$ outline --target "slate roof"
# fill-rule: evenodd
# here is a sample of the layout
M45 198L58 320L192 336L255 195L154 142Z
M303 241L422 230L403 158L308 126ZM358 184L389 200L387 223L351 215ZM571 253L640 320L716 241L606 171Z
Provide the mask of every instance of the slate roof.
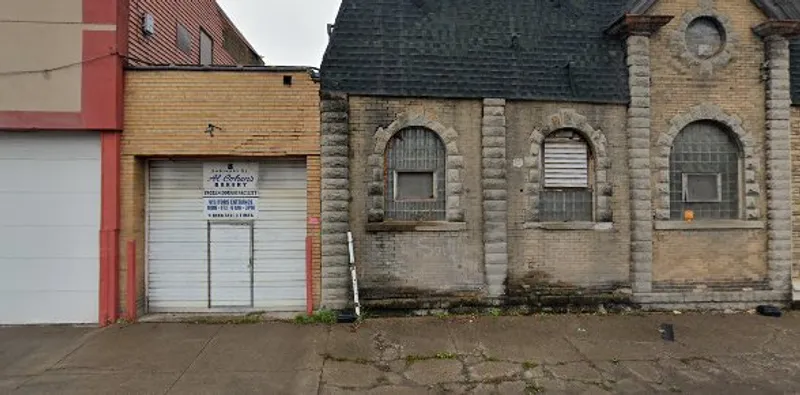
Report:
M603 34L604 29L639 1L623 0L344 0L321 69L322 89L359 94L390 96L468 98L501 97L511 99L525 99L624 103L628 101L627 71L623 42Z
M387 96L469 98L499 97L514 99L623 103L628 101L627 72L623 43L602 33L606 27L624 13L644 13L655 4L656 0L343 0L321 69L322 89L358 94ZM772 19L800 20L800 0L752 0ZM791 74L793 103L800 105L800 38L792 42Z

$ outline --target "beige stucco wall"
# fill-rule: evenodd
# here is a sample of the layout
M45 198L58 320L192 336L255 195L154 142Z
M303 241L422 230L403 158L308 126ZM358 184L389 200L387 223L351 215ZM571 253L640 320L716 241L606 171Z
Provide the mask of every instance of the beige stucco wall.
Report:
M651 38L652 96L652 152L654 164L659 160L658 140L669 130L671 120L695 106L706 103L718 106L726 113L740 119L743 127L753 138L756 155L760 160L755 171L761 191L765 191L764 137L765 133L765 87L760 71L765 58L763 41L752 32L751 27L767 19L750 0L713 1L715 12L728 18L731 31L727 32L728 38L734 42L731 52L732 58L727 64L714 67L711 74L703 74L699 67L690 67L689 62L681 58L682 50L676 41L681 20L686 12L700 9L703 1L693 0L659 1L650 13L658 15L675 15L674 19ZM745 279L758 280L767 277L766 246L766 230L705 230L701 231L659 230L654 233L653 281L686 282L707 282ZM761 222L766 220L766 194L762 192L758 202ZM659 200L654 198L654 208L659 209ZM654 187L654 196L658 196L658 190ZM654 170L653 180L659 176Z
M82 0L1 0L0 5L4 22L0 22L0 53L2 57L0 64L0 77L2 84L0 91L0 111L29 111L72 112L81 111L82 33L86 27L82 23Z

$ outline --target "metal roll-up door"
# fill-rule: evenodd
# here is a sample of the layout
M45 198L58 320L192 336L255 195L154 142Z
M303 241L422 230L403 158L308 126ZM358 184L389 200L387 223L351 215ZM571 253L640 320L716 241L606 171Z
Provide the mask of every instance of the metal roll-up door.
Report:
M207 221L204 214L202 161L154 161L150 164L148 215L148 303L150 312L186 312L255 310L274 311L302 311L305 307L306 170L304 162L276 160L258 162L259 182L258 215L255 221Z
M0 324L96 323L98 319L99 281L99 241L101 194L101 161L100 134L94 133L0 132Z
M305 163L300 161L264 162L260 165L259 207L259 217L255 223L254 240L254 304L258 309L268 311L304 311L306 306L306 272L305 268L306 246L306 229L307 207L306 172Z
M148 301L150 311L200 311L208 308L207 224L204 218L202 192L202 163L189 161L151 161L150 166L148 192L148 262Z

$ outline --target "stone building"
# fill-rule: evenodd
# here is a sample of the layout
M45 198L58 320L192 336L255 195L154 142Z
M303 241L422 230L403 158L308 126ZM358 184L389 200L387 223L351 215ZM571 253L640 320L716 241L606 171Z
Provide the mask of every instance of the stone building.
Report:
M601 301L632 302L647 308L739 308L765 302L785 303L791 300L792 239L790 98L800 99L800 78L790 85L789 72L800 73L800 59L790 59L790 40L800 32L800 9L790 0L563 1L407 0L399 1L343 0L321 69L323 306L340 307L347 303L349 288L346 231L353 231L362 297L368 305L388 307L443 307L474 303L581 304Z

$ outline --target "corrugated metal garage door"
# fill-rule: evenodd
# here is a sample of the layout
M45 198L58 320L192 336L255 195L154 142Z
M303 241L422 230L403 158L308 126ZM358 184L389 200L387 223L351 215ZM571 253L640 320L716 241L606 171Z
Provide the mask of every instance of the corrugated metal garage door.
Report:
M96 323L98 319L99 281L99 241L101 186L100 136L96 133L50 133L38 132L14 133L0 132L0 324L77 323Z
M209 223L204 217L203 188L203 161L152 161L150 165L148 215L148 304L150 312L202 312L212 310L230 310L249 309L271 311L304 311L306 276L305 270L306 204L306 170L304 161L276 161L259 162L259 215L254 223ZM248 234L252 235L252 247L246 238ZM252 263L247 261L246 251L252 259Z

